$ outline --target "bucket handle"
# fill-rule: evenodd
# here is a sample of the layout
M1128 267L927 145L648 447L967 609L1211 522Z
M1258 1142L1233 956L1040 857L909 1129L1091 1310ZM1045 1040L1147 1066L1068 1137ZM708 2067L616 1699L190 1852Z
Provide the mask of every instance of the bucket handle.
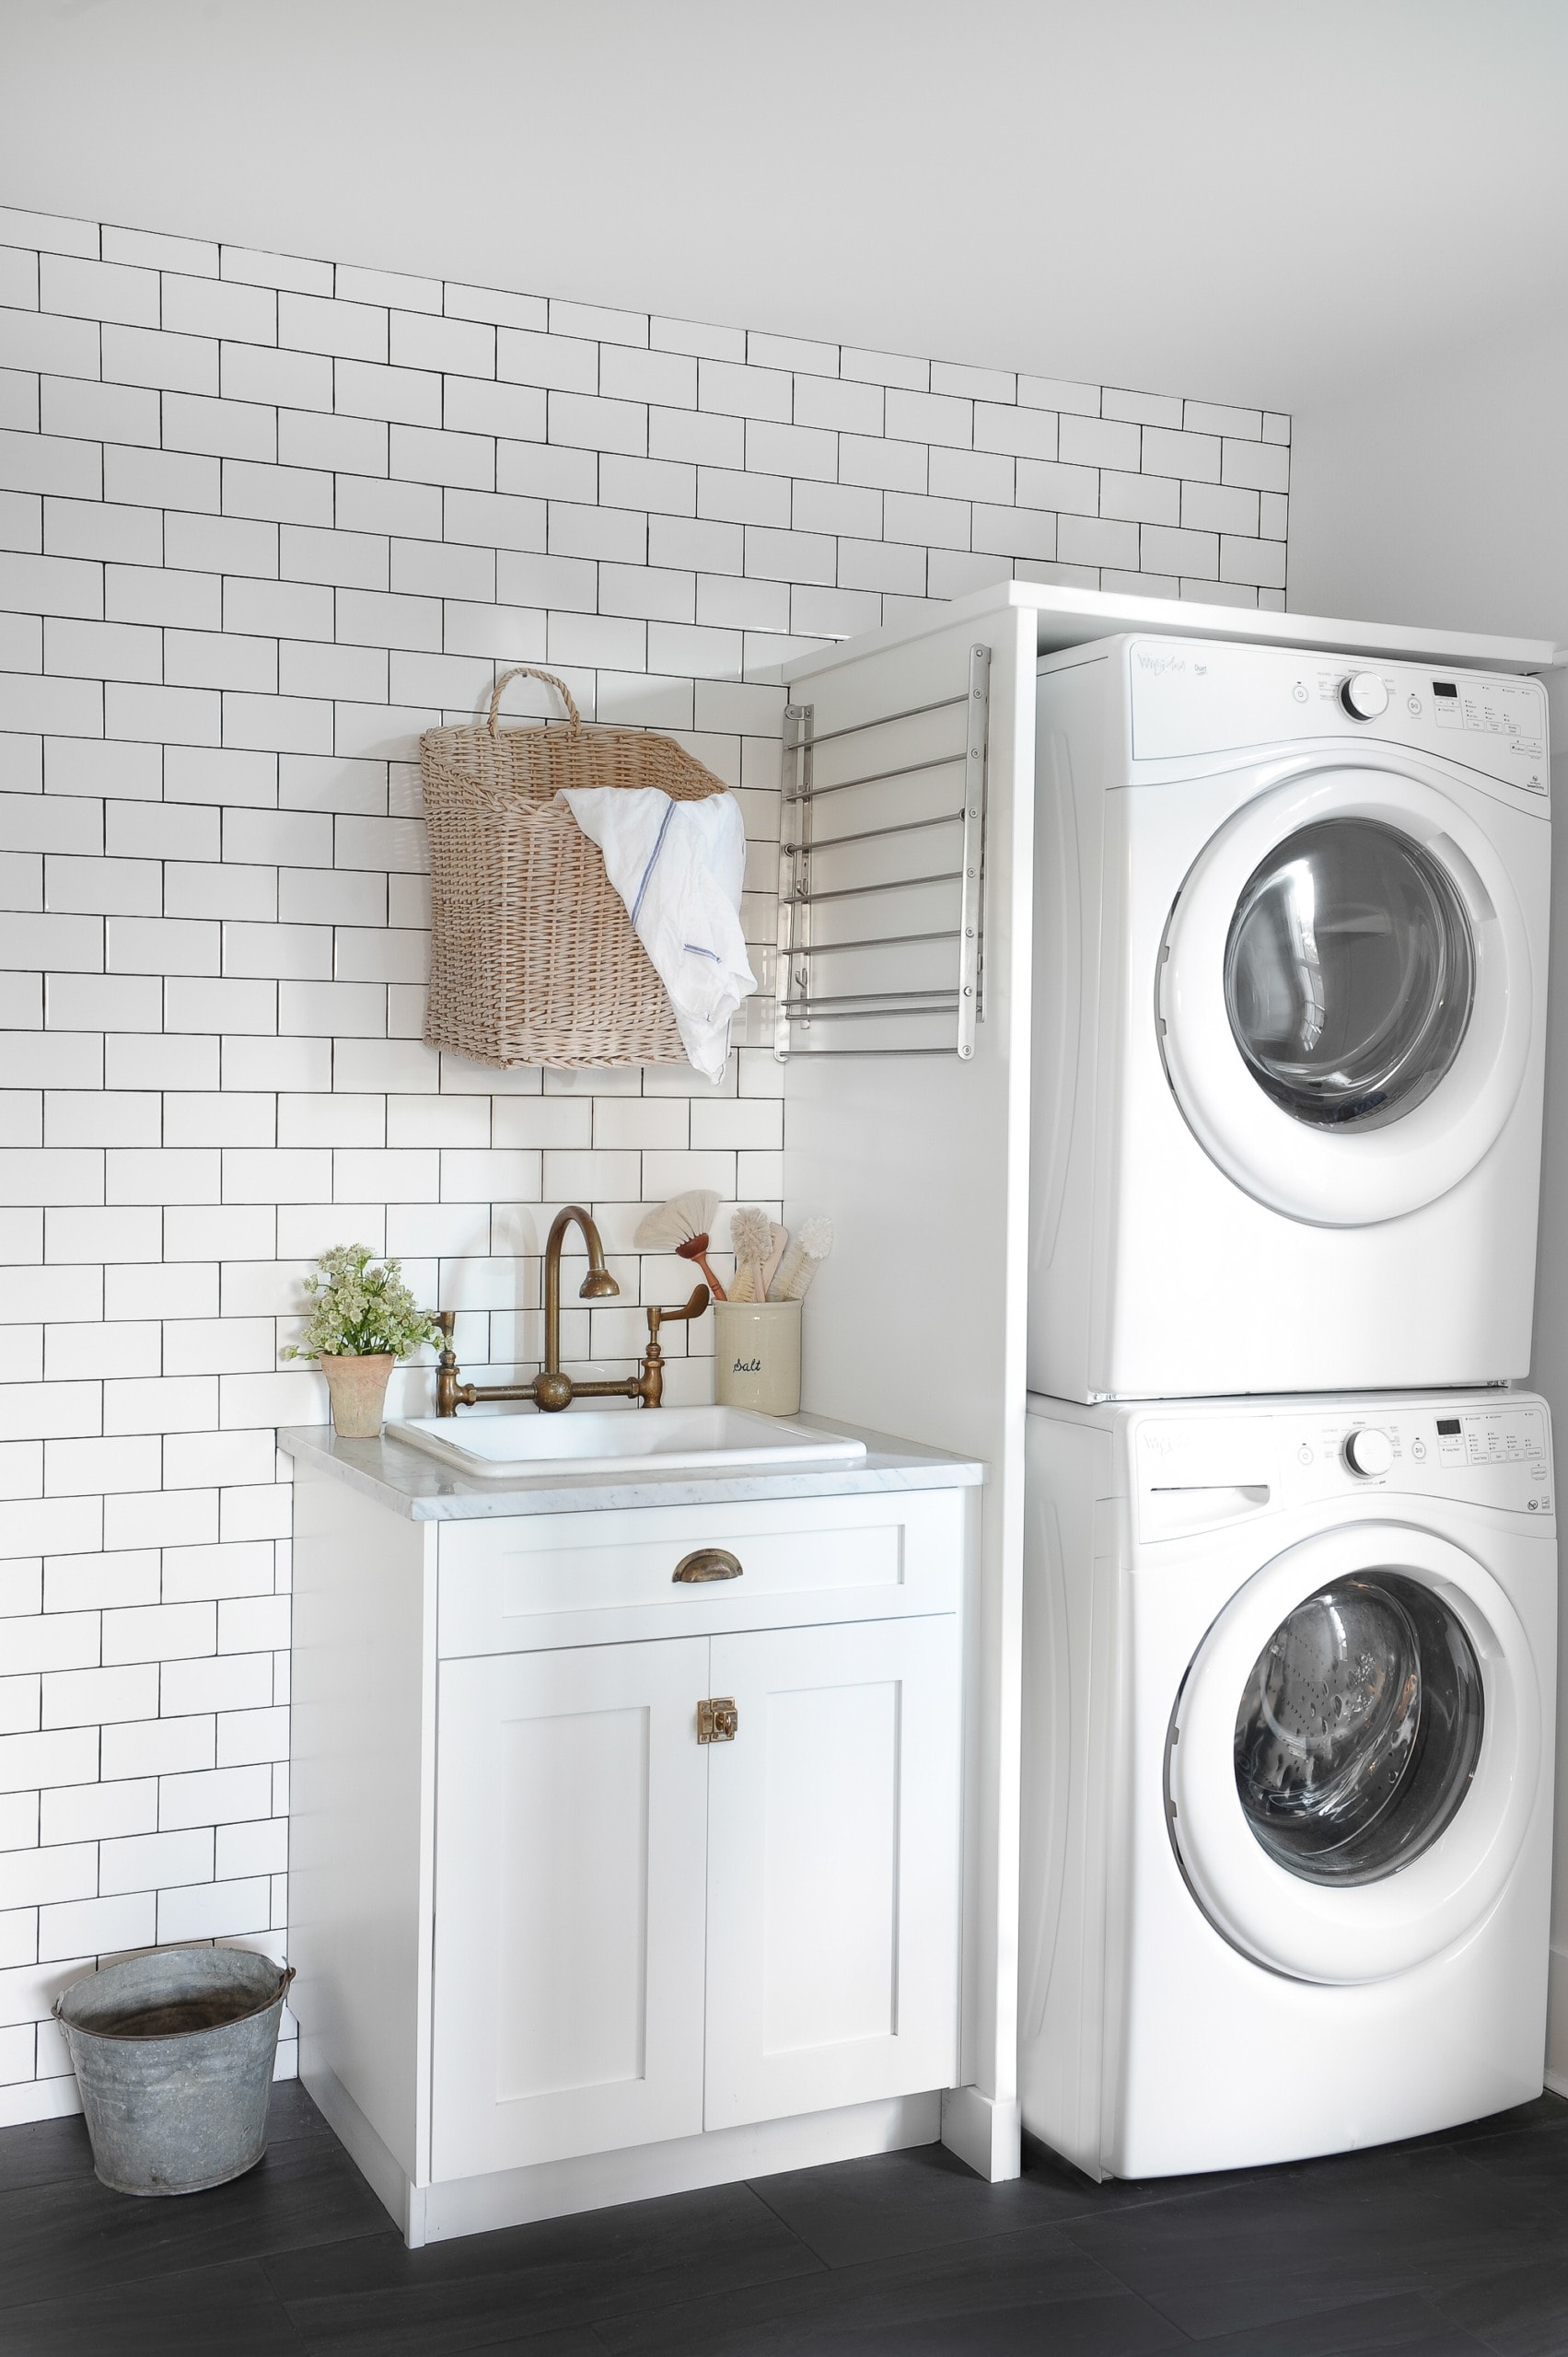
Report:
M499 734L498 714L501 697L507 683L517 677L532 677L544 681L555 689L566 709L571 730L575 732L582 728L581 716L572 695L564 681L556 675L532 666L516 666L505 671L495 684L490 702L487 728L494 738Z

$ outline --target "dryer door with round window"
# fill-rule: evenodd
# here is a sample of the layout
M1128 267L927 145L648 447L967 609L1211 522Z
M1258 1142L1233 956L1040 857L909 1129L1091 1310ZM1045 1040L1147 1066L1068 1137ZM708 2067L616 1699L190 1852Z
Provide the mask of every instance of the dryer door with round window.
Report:
M1426 1531L1377 1523L1325 1533L1288 1550L1253 1576L1215 1620L1192 1661L1172 1715L1167 1749L1167 1809L1172 1840L1191 1892L1219 1933L1246 1954L1295 1978L1360 1983L1405 1969L1461 1938L1493 1903L1516 1860L1533 1805L1540 1737L1539 1690L1522 1627L1501 1586L1472 1555Z
M1167 1075L1189 1124L1214 1160L1244 1190L1273 1209L1321 1225L1366 1225L1413 1210L1456 1185L1491 1147L1511 1111L1525 1074L1531 1022L1531 980L1522 911L1488 836L1456 801L1424 782L1390 771L1321 769L1306 772L1244 805L1210 842L1186 878L1170 917L1160 968L1158 1022Z

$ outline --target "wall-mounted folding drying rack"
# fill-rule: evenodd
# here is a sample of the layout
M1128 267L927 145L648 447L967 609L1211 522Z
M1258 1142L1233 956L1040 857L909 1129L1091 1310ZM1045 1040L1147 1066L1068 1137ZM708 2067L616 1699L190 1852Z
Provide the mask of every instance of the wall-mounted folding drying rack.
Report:
M816 735L810 704L790 704L784 714L775 1054L951 1053L970 1058L983 1005L983 895L990 649L970 646L967 688L947 696Z

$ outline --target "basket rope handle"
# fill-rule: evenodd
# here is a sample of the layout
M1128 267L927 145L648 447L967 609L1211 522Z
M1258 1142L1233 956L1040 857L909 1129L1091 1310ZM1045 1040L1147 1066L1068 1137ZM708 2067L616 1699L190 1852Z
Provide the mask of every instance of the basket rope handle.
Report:
M498 711L503 691L509 681L517 677L532 677L546 682L556 691L566 709L571 729L575 731L582 727L580 714L569 690L562 679L545 670L528 666L516 666L505 671L495 684L490 702L488 726L493 738L498 736Z

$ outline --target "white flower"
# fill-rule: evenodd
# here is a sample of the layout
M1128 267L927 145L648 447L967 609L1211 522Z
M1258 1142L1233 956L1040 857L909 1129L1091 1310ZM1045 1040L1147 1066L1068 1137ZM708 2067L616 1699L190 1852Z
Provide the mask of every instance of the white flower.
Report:
M352 1245L333 1248L321 1255L317 1264L322 1274L305 1281L311 1311L300 1341L283 1349L284 1358L388 1354L397 1358L406 1357L427 1342L440 1343L443 1339L431 1313L420 1309L410 1288L401 1281L401 1263L392 1258L377 1268L368 1247Z

